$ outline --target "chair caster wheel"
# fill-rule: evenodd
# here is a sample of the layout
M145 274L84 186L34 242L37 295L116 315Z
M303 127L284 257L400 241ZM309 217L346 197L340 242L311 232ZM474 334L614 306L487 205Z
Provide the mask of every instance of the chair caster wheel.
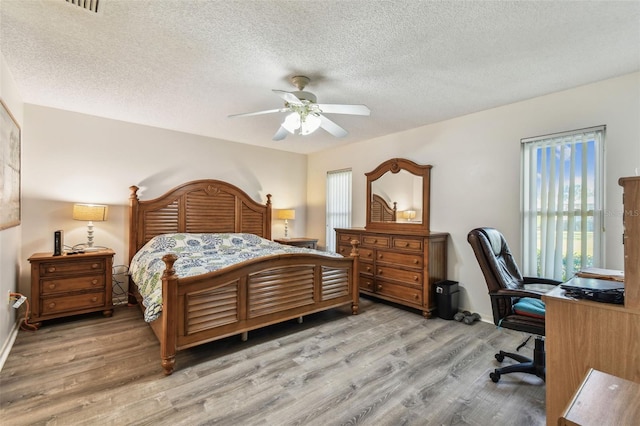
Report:
M501 376L499 372L497 370L491 373L490 372L490 377L493 382L496 383L499 381Z
M505 356L500 353L499 353L495 355L496 360L501 363L502 361L503 363Z

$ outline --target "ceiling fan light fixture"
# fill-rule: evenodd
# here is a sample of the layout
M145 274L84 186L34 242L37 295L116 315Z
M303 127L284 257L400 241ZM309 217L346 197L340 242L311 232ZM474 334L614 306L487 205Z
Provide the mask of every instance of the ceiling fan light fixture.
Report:
M293 112L288 115L287 116L281 125L285 129L292 134L294 134L296 130L301 127L301 121L300 116L297 112Z
M303 135L307 135L312 133L316 131L321 125L321 121L319 117L313 114L308 114L305 118L301 123L301 127L300 134Z

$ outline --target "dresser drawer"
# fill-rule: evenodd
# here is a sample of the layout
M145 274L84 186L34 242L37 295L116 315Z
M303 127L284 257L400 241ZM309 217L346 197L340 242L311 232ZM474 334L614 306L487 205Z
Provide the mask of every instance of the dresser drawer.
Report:
M337 253L340 254L345 257L349 257L351 253L352 249L352 247L351 245L347 246L343 245L339 245L338 248Z
M44 262L40 264L39 269L40 276L41 278L50 276L87 273L103 273L105 270L105 259L87 259L87 260L63 262Z
M415 268L422 268L423 264L423 258L422 253L416 254L410 254L394 252L390 251L378 250L377 253L377 259L378 263L388 263L410 267Z
M424 243L423 239L403 237L402 238L394 237L392 243L392 247L395 248L407 250L411 250L422 251L423 249Z
M401 281L416 285L422 285L423 280L423 276L422 272L407 270L398 269L384 266L376 266L376 276L381 278L390 279Z
M105 287L104 275L96 275L94 276L80 276L71 278L42 280L40 291L42 295L53 294L61 292L66 292L84 290L101 289Z
M366 235L362 237L362 246L376 247L387 248L389 247L390 239L389 237L383 236Z
M364 248L359 248L358 253L359 251L359 259L362 261L366 261L373 262L374 256L374 252L372 249Z
M354 240L360 240L360 236L358 234L342 233L338 233L337 236L337 241L339 245L345 245L351 247L351 241Z
M359 272L364 273L372 275L374 274L374 267L373 263L367 262L360 262L359 265Z
M422 290L418 288L409 287L384 281L378 281L375 290L378 294L390 297L417 304L422 304Z
M360 275L359 280L359 289L371 292L374 292L374 281L372 277Z
M92 292L66 296L43 298L41 301L41 315L54 314L69 311L76 311L84 309L101 307L105 305L105 296L104 292Z

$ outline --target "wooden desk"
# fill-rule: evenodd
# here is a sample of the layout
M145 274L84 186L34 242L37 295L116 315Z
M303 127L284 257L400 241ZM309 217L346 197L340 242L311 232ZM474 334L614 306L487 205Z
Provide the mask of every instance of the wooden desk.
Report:
M628 381L596 370L590 369L581 385L558 422L558 426L591 426L614 425L636 425L640 423L640 384Z
M560 416L590 368L598 370L628 380L640 383L640 311L613 304L571 299L567 298L562 288L558 287L541 297L546 305L546 336L545 340L546 352L546 401L547 425L556 425Z

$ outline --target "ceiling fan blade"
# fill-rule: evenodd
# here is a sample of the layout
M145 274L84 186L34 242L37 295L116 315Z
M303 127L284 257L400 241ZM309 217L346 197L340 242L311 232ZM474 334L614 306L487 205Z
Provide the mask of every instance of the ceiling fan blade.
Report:
M284 140L288 133L289 133L284 127L280 126L280 127L273 137L272 140L277 141Z
M253 116L267 114L271 113L284 112L288 111L288 109L286 108L280 108L278 109L266 110L262 111L247 113L229 115L228 118L243 117L249 116Z
M329 133L338 138L344 137L349 133L345 129L341 127L337 124L320 113L318 116L321 121L320 127Z
M370 110L367 106L360 104L353 105L331 104L317 104L321 112L325 113L346 114L355 115L370 116Z
M283 99L288 103L296 105L301 105L303 104L293 93L280 90L273 89L273 92L280 96Z

